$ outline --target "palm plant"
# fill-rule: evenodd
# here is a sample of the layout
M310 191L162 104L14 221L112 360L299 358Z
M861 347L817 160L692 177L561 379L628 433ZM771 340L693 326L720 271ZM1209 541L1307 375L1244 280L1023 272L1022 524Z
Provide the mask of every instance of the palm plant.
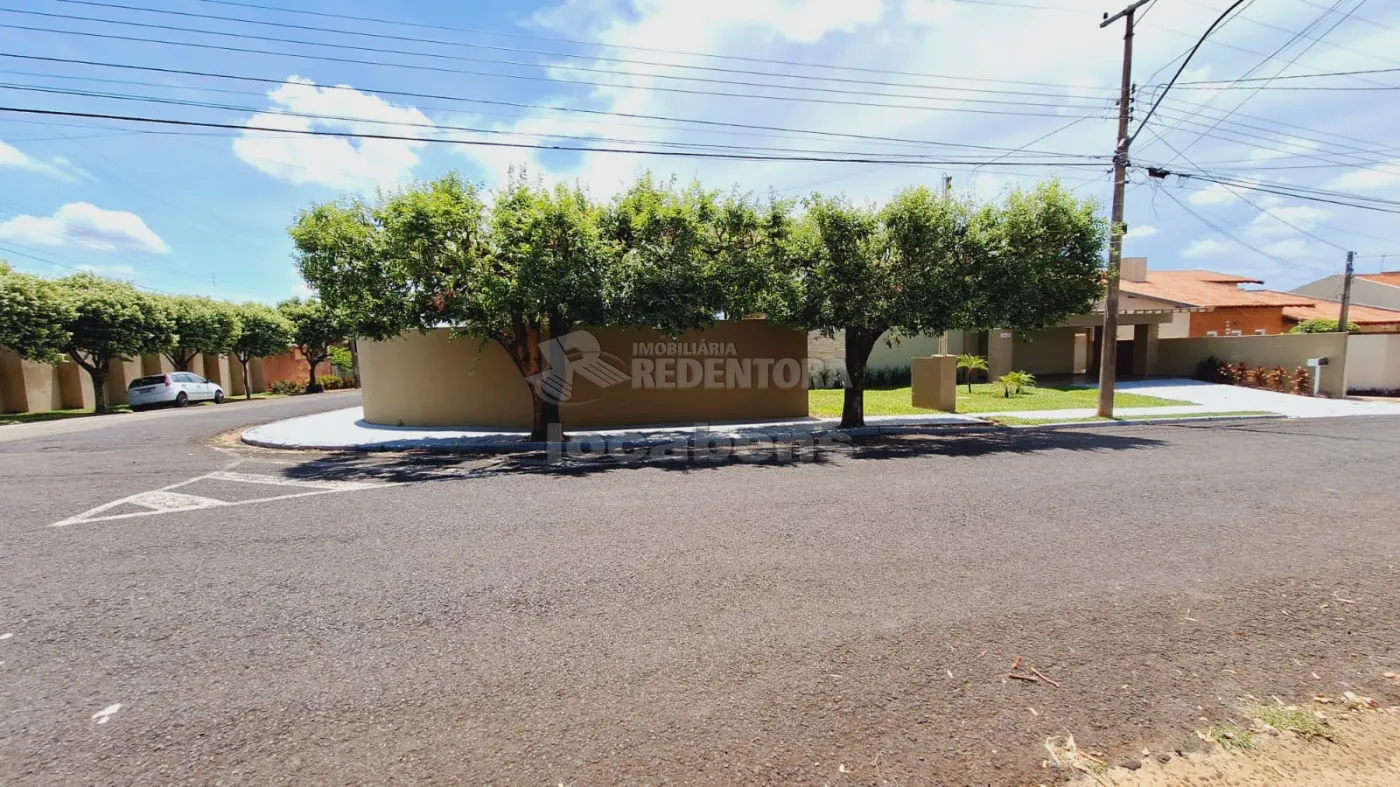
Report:
M1009 398L1014 394L1020 395L1026 387L1034 387L1036 382L1034 376L1030 373L1022 371L1012 371L1000 377L998 381L1002 384L1005 398Z
M972 373L976 370L988 371L988 361L983 357L978 355L965 353L958 355L956 365L959 370L964 370L965 380L968 387L968 392L972 394Z

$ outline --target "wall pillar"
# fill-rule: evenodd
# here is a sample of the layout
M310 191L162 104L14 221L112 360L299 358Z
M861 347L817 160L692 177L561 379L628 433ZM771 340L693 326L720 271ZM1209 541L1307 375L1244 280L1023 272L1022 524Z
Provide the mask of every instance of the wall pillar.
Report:
M104 387L108 404L114 406L128 403L127 392L131 380L143 376L143 365L140 359L113 361L110 366L109 376Z
M231 396L244 396L248 391L248 387L247 382L244 378L244 374L242 365L235 356L228 357L229 373L229 383L227 387L228 394Z
M929 357L917 357L911 359L911 372L912 406L922 408L950 412L956 412L957 357L953 355L938 355Z
M1096 378L1100 375L1101 367L1103 329L1096 327L1087 328L1089 340L1089 351L1086 375Z
M986 357L988 364L988 375L989 381L993 381L1013 370L1014 335L1009 329L993 329L987 332Z
M162 354L149 354L141 356L141 372L142 376L152 376L156 375L167 374L175 370L167 357Z
M0 347L0 412L12 413L25 412L29 409L29 393L25 374L24 361L17 352L7 347Z
M93 409L95 405L95 396L90 375L74 361L65 361L58 365L58 377L60 402L63 409Z
M1149 376L1155 373L1157 363L1159 336L1159 324L1155 323L1134 325L1132 374L1136 376Z
M1336 352L1328 356L1328 365L1308 370L1318 375L1319 389L1320 393L1333 398L1345 398L1347 389L1346 361L1349 338L1349 334L1341 332L1332 335L1340 339L1340 346Z
M249 375L251 379L252 391L255 393L263 393L267 391L267 381L262 359L258 358L251 361L249 365Z
M223 355L216 356L203 356L198 366L192 364L192 371L197 374L201 374L206 379L223 387L226 391L230 390L230 366L228 357Z

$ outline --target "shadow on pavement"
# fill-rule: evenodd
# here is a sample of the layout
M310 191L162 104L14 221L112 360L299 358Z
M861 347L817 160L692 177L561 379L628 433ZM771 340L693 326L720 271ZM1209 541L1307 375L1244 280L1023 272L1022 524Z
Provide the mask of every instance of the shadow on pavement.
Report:
M676 444L591 452L586 445L570 446L561 451L497 455L414 452L336 453L284 469L287 478L311 481L374 481L397 483L455 480L490 475L524 474L547 476L580 475L642 469L691 472L739 466L780 469L816 464L834 465L846 461L915 459L934 457L972 457L993 454L1021 454L1052 450L1081 451L1122 451L1164 447L1166 441L1142 436L1085 431L1035 431L1009 430L963 434L940 434L866 437L854 440L778 442L760 446Z

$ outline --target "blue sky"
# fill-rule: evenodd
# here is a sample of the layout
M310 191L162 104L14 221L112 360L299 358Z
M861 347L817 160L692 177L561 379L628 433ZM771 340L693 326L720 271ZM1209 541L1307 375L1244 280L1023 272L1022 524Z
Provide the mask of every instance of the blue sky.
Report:
M663 147L719 145L941 158L944 165L736 161L604 153L572 153L388 140L363 141L0 113L0 260L48 276L87 268L157 290L272 301L303 292L285 231L298 210L313 203L458 170L490 187L521 163L548 178L578 179L604 198L645 168L714 186L797 196L817 189L875 201L916 182L934 185L948 172L956 189L990 200L1010 186L1053 176L1108 205L1107 155L1112 150L1122 27L1097 28L1106 4L1068 0L789 0L339 3L247 0L256 4L436 25L429 29L280 12L199 0L0 0L0 53L252 77L243 81L0 56L2 106L180 119L243 126L368 132L449 140ZM1396 73L1249 83L1262 91L1179 86L1135 144L1134 161L1381 199L1400 199L1400 146L1387 142L1400 119L1396 91L1357 89L1400 84ZM1152 268L1207 268L1262 277L1271 287L1287 288L1340 270L1346 248L1362 254L1358 270L1400 269L1400 231L1394 215L1175 178L1156 184L1139 171L1129 189L1127 254L1149 257ZM1400 67L1400 4L1373 1L1254 0L1201 49L1181 80L1198 82ZM1158 0L1144 15L1136 40L1135 81L1143 86L1165 82L1194 38L1229 4L1224 0ZM156 28L152 25L324 43L320 46ZM672 122L678 118L788 129L775 131ZM196 43L186 47L74 34L82 33ZM54 90L141 96L157 102L46 92ZM221 51L210 45L290 52L297 56ZM408 38L404 41L325 31L326 27ZM1138 118L1153 95L1144 87L1138 98ZM1305 84L1350 90L1276 90Z

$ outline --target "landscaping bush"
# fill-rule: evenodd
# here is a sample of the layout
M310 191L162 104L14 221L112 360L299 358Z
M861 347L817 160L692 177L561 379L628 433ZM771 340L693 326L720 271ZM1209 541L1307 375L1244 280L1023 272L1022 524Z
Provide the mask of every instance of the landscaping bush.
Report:
M283 380L273 382L267 386L267 392L272 394L285 395L297 395L305 392L305 384L298 381L290 380Z
M1226 384L1231 382L1225 366L1213 355L1198 364L1194 375L1195 379L1216 384Z
M910 366L901 367L879 367L867 369L865 387L867 389L892 389L910 386L912 378Z
M1000 377L998 381L1003 386L1004 398L1010 398L1013 394L1020 395L1025 387L1035 387L1036 381L1032 374L1024 371L1012 371Z
M1306 367L1297 367L1291 372L1280 366L1270 368L1262 366L1252 367L1242 361L1235 364L1218 364L1216 374L1224 382L1243 387L1259 388L1298 395L1312 396L1312 375ZM1198 367L1197 377L1202 379L1203 370Z
M340 390L354 387L353 380L333 375L322 375L317 377L317 386L323 390Z

